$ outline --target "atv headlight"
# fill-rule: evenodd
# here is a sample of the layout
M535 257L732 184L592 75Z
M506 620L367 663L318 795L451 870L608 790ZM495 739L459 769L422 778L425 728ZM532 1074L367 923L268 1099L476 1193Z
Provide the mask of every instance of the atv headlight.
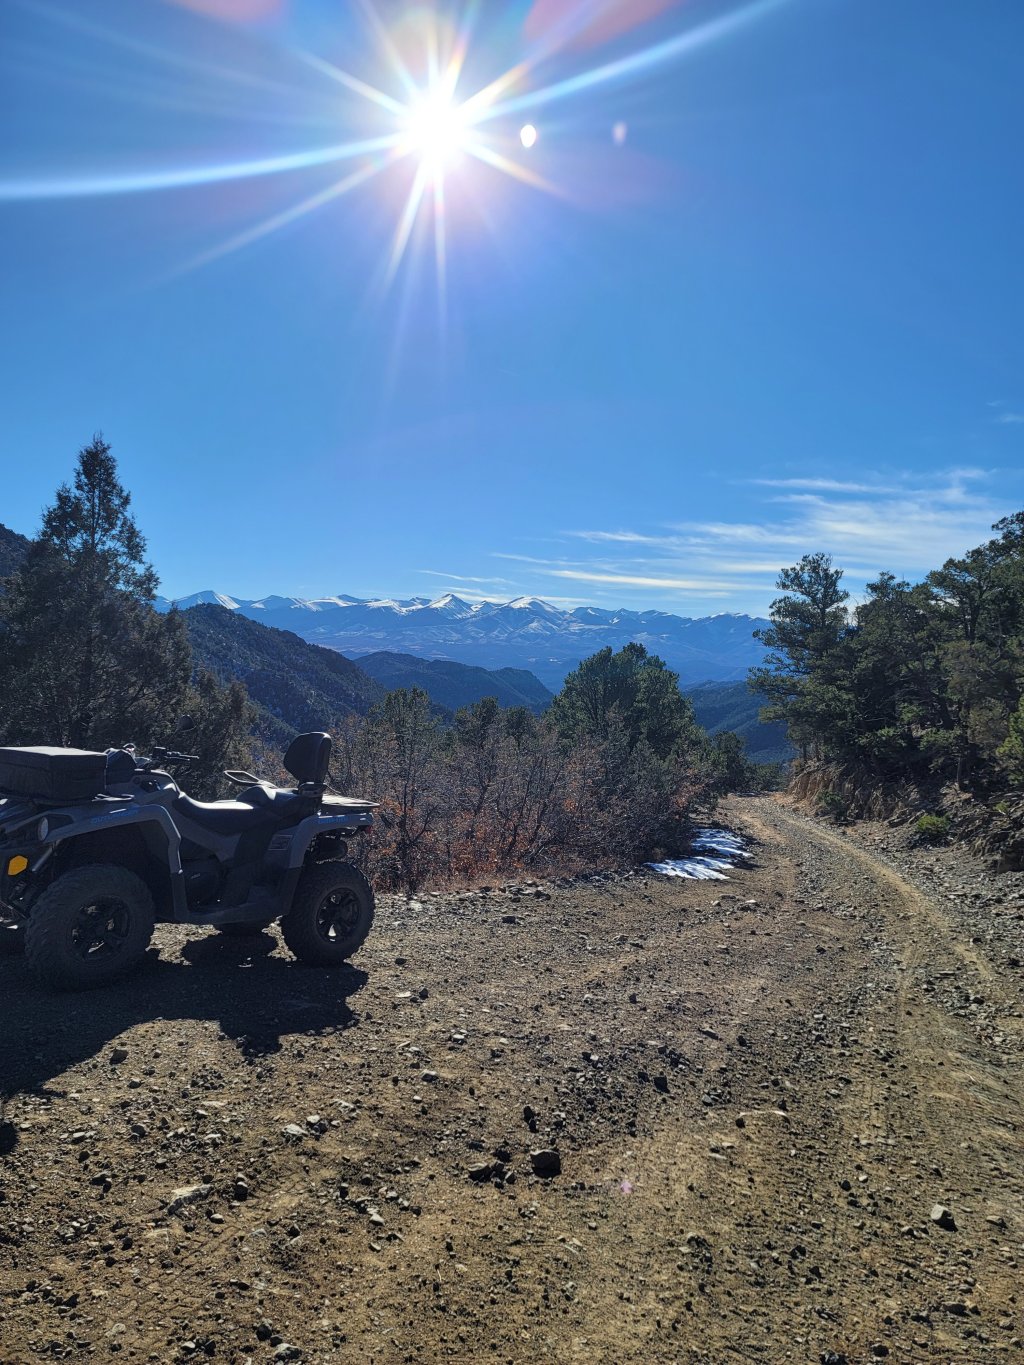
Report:
M39 821L36 827L36 836L38 841L42 842L46 840L48 836L50 828L50 824L47 817L42 817Z

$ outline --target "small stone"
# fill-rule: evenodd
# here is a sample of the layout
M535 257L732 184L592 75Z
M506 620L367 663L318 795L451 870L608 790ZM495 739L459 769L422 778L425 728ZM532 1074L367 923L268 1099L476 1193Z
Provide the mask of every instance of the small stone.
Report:
M212 1191L212 1184L197 1184L196 1185L174 1189L167 1210L168 1216L173 1216L185 1207L208 1197Z
M438 1075L435 1071L429 1070L424 1070L421 1074L420 1080L432 1084L438 1082Z
M653 1077L653 1084L656 1090L662 1093L668 1093L669 1089L669 1085L667 1076L663 1074L658 1074Z
M471 1165L468 1169L467 1173L470 1179L479 1183L487 1182L494 1173L494 1165L490 1162L482 1162Z
M530 1159L533 1172L537 1175L544 1178L550 1178L559 1175L562 1168L560 1155L555 1149L538 1149L530 1152Z
M287 1125L283 1131L285 1136L292 1140L302 1140L306 1135L306 1130L298 1124L293 1123Z
M138 1138L142 1138L146 1137L148 1131L146 1125L140 1122L138 1122L131 1125L131 1130L132 1135Z
M119 1046L112 1049L109 1058L110 1065L117 1065L122 1063L127 1060L129 1054L127 1049Z
M957 1231L957 1225L950 1209L939 1203L932 1205L929 1217L931 1221L946 1231Z

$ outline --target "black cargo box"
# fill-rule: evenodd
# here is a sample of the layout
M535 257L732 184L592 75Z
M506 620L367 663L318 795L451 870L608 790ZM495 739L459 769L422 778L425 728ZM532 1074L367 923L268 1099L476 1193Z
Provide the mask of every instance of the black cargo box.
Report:
M104 790L106 754L70 748L48 747L25 747L21 748L0 748L0 793L27 797L53 802L71 801L90 798Z

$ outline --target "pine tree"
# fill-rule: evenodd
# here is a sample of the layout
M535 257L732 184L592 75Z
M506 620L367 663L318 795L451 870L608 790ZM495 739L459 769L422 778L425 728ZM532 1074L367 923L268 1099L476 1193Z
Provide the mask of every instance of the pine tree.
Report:
M191 708L208 721L203 733L205 767L209 773L231 749L239 749L240 730L247 718L245 698L231 696L212 679L200 678L191 686L192 658L181 613L160 614L152 607L158 579L145 558L145 543L130 512L130 496L121 483L109 444L98 435L79 454L73 482L62 486L43 516L41 529L0 599L0 737L9 744L47 744L100 749L129 742L144 748L168 735L180 713Z
M841 586L842 570L833 568L830 555L819 553L804 556L797 565L781 570L776 586L784 593L770 607L771 628L754 633L769 649L764 666L751 670L748 680L751 690L769 698L769 705L760 711L763 722L786 720L791 738L805 751L815 742L824 725L838 723L845 705L842 695L842 669L828 669L829 660L836 660L847 629L846 601L849 595Z

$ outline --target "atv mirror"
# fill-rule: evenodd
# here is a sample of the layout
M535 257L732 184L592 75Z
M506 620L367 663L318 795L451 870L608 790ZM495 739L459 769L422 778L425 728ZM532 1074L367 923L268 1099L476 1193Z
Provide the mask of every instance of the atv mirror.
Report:
M186 714L179 717L174 729L174 734L180 734L189 732L195 730L196 724L192 716Z

